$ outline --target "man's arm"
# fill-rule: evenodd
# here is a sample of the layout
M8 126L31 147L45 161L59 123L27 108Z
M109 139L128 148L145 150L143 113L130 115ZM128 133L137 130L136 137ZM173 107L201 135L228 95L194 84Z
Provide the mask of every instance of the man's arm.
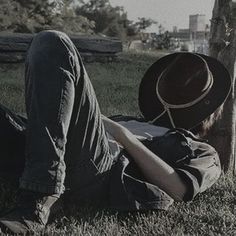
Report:
M181 179L174 169L160 158L143 145L129 130L115 122L104 116L102 117L106 131L112 135L116 141L120 143L132 157L141 170L144 175L149 182L157 186L164 191L176 201L182 201L185 194L187 190L187 186Z

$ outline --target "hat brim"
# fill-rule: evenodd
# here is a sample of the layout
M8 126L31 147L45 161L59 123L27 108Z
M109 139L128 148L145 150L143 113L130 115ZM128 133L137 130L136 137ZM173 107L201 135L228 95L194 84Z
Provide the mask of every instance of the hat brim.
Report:
M211 72L212 73L214 82L212 87L208 94L200 101L192 106L187 108L170 109L170 112L173 119L176 127L181 128L190 129L192 128L204 120L214 112L226 99L230 92L232 83L230 74L226 68L217 60L211 57L201 54L196 54L203 58L206 61ZM151 121L162 114L165 110L162 104L159 100L156 94L156 86L157 80L160 75L166 68L180 53L174 53L163 57L156 61L146 72L140 84L139 91L139 108L143 115L146 120ZM166 113L160 117L162 118L156 120L154 123L156 125L172 128L172 126L167 113Z

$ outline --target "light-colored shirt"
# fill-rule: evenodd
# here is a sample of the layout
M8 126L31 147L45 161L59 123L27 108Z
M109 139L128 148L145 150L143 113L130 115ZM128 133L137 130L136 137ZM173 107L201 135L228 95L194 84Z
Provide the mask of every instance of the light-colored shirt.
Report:
M129 120L131 121L122 121L118 122L118 123L126 128L132 133L141 141L146 139L151 140L155 137L163 136L169 129L167 128L156 126L152 124L146 122L142 122L134 120ZM109 133L107 133L108 137L109 144L112 155L116 157L120 152L120 151L122 148L123 147L119 145Z

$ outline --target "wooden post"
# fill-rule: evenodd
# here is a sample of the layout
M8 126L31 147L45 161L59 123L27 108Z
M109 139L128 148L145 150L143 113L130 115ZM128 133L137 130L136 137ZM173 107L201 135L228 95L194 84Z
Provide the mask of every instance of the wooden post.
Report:
M224 64L229 71L232 77L233 83L232 90L228 99L224 107L224 110L222 118L215 126L211 132L208 137L209 141L217 150L219 152L223 168L225 171L230 170L235 170L235 112L235 88L236 63L235 65L236 59L236 5L235 1L229 0L215 0L215 3L211 23L211 27L209 44L210 48L209 55L216 58Z

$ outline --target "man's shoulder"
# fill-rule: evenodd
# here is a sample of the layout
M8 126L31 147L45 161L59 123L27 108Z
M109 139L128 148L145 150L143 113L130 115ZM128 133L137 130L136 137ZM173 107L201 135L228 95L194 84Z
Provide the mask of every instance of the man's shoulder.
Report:
M216 153L216 151L214 147L210 144L209 144L207 139L202 139L204 138L199 137L191 132L191 131L185 129L179 128L175 129L172 129L167 132L167 136L169 132L170 133L178 134L176 133L183 135L183 138L184 136L189 144L190 142L193 149L197 149L202 152L207 152L205 151L212 152Z

